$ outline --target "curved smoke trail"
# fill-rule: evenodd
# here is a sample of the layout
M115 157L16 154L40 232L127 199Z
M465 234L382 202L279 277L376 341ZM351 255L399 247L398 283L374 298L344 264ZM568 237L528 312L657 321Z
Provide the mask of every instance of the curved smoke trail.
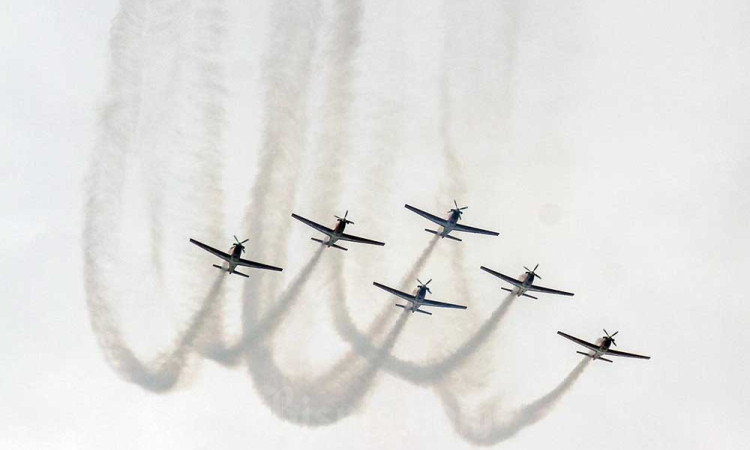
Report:
M310 89L312 58L315 50L321 5L319 1L287 0L273 3L271 14L271 40L263 63L264 99L264 127L257 172L242 222L250 228L252 239L261 244L252 252L255 258L262 260L272 257L277 264L284 264L287 256L287 243L291 221L289 217L296 195L301 163L304 155L308 125L307 108ZM245 283L242 296L243 335L234 342L227 342L220 313L210 318L211 338L200 351L206 356L224 365L235 365L240 363L247 337L254 333L256 310L260 303L269 303L283 280L279 277L264 277L259 279L251 278Z
M86 183L83 240L86 297L92 328L109 364L125 379L152 391L163 392L175 386L206 317L210 315L221 292L221 278L217 277L206 295L192 294L188 296L201 306L158 358L148 363L139 361L124 340L112 304L122 297L114 282L123 276L119 271L118 251L121 244L118 237L123 217L123 192L127 189L126 174L134 170L137 163L160 161L169 164L170 158L186 159L194 169L185 171L168 187L158 186L169 193L181 195L182 205L205 207L206 214L194 219L193 228L210 234L218 229L213 208L220 208L220 192L210 187L221 180L221 169L216 167L223 126L223 85L220 47L224 36L225 13L220 2L152 2L123 0L112 27L110 40L111 66L107 97L101 112L99 130ZM152 257L157 277L161 284L162 196L157 194L148 197ZM160 184L159 163L145 172L146 186L153 190ZM165 95L167 100L158 106L150 103L154 91ZM154 58L168 65L166 74L153 70ZM185 190L184 186L196 184L206 189ZM184 20L186 16L195 18L192 22ZM163 134L167 142L156 139ZM172 150L180 147L179 156Z
M353 352L343 358L328 371L320 376L302 380L290 377L283 373L274 362L272 348L263 345L252 346L249 352L249 370L254 380L256 389L266 405L278 418L298 424L309 426L321 426L333 424L353 413L371 390L376 377L380 371L383 357L390 353L406 323L409 315L403 311L370 360L363 359Z
M176 386L187 363L187 359L203 329L204 321L211 313L221 289L224 275L220 273L216 277L204 299L200 309L193 316L185 329L178 334L170 348L149 362L139 360L123 339L115 312L110 309L109 305L98 296L91 296L90 307L91 321L100 346L108 362L124 380L137 384L150 391L161 393L169 391Z
M476 445L491 446L510 438L523 429L537 422L546 416L552 409L569 391L591 361L591 358L583 358L565 378L562 382L544 396L512 412L504 419L497 419L503 414L497 413L501 402L495 399L482 405L478 416L467 417L456 396L446 389L437 390L440 396L447 414L452 423L454 430L463 438Z
M365 360L353 351L346 354L321 375L306 379L286 375L275 363L271 346L268 342L272 337L273 328L254 326L256 338L246 341L248 368L257 392L272 412L284 420L308 426L322 426L337 422L352 413L362 401L373 385L383 356L389 354L407 319L405 315L398 319L370 360ZM315 167L313 203L320 209L330 210L340 191L343 163L349 132L353 99L354 55L359 44L359 25L362 12L360 2L340 1L334 4L333 30L325 44L324 60L328 68L322 109L324 118L323 127L319 137L319 146L323 148ZM259 320L273 327L278 326L293 302L297 300L308 276L297 279L281 296L274 307L278 314L267 313ZM340 258L334 258L334 275L336 287L342 287ZM316 253L317 258L323 250L322 246ZM336 293L343 295L342 289Z

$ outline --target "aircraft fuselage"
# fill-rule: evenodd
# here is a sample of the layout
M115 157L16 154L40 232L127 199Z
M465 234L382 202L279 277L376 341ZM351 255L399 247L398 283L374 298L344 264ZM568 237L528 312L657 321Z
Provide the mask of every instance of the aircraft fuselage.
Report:
M439 234L441 238L446 237L455 227L460 217L460 213L454 209L446 219L448 223L444 226L442 228Z
M244 246L235 244L229 249L229 253L231 257L231 261L226 261L226 267L225 271L230 274L234 272L238 263L239 259L241 259L242 249L243 251Z
M424 286L418 286L413 292L415 299L411 301L411 306L407 310L413 313L418 310L422 303L425 297L428 289Z
M529 273L527 272L524 276L522 286L516 288L516 296L520 297L520 296L524 294L533 283L536 275L533 273Z
M612 343L612 339L608 337L603 337L598 350L595 351L593 355L589 355L593 359L599 359L604 355L605 355L607 351L610 347Z
M339 220L336 226L335 226L331 235L328 235L328 240L324 243L330 248L339 238L343 234L346 227L346 221L342 220Z

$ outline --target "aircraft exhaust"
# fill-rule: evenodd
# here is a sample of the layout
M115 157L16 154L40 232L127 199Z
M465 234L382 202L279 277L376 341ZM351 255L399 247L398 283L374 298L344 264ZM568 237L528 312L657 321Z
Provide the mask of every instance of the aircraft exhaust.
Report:
M500 412L502 401L496 399L485 403L478 408L480 412L479 417L475 414L470 418L460 403L458 397L451 393L447 387L436 388L448 417L454 429L461 437L475 445L486 446L495 445L512 437L520 431L534 424L548 415L554 407L568 393L590 362L591 358L583 358L565 378L556 387L540 398L514 411L504 414Z

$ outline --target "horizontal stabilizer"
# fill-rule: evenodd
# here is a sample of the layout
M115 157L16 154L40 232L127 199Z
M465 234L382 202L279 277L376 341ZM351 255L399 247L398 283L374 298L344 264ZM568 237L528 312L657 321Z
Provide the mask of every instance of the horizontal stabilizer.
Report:
M419 309L418 309L414 310L414 311L422 313L428 315L432 315L432 313L430 312Z
M423 229L426 231L433 234L438 235L439 235L439 233L433 230L429 229Z
M311 240L318 242L329 247L333 247L342 250L346 251L349 250L345 248L335 244L329 244L330 241L324 241L320 239L312 237L311 236Z
M234 271L230 273L233 274L239 275L246 278L249 278L249 275L236 271Z
M506 291L509 292L513 293L514 291L513 289L505 288L506 287L501 287L501 289Z
M614 361L601 357L598 358L598 359L612 363Z
M594 356L590 354L589 354L586 352L576 351L576 353L592 358Z
M223 267L219 265L213 264L213 268L214 267L223 271L225 271L227 270Z
M534 299L538 299L538 298L525 293L521 294L526 297L528 297Z
M455 237L449 234L447 235L444 236L444 237L452 240L459 241L459 242L463 240L462 239Z

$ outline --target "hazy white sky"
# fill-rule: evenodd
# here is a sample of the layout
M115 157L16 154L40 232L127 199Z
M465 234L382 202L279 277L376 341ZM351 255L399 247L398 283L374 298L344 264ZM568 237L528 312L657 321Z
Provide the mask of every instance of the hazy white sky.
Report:
M505 448L739 448L747 439L749 355L741 349L750 311L742 286L748 268L748 106L750 98L750 6L745 2L492 2L318 2L168 1L76 2L4 2L0 16L1 164L0 267L6 281L0 289L0 339L7 344L0 357L0 446L4 448L404 448L473 448L478 442ZM344 310L362 333L379 317L390 328L400 313L372 281L397 286L429 242L428 223L402 208L405 202L442 214L455 199L468 208L465 223L502 232L500 237L466 236L463 243L439 241L417 276L430 279L435 299L470 305L467 311L436 310L433 316L410 317L393 335L390 355L359 355L357 333L346 326ZM285 271L218 280L211 256L188 244L188 236L227 248L234 234L249 239L249 258L285 267ZM559 329L593 341L603 328L619 330L618 349L652 355L652 360L589 364L573 383L560 385L579 362L578 348L554 334ZM355 234L386 241L383 249L351 245L349 252L324 251L316 261L312 230L290 220L291 211L327 224L348 209ZM513 275L538 262L544 285L577 293L571 300L549 296L505 304L500 282L479 270L480 264ZM236 356L217 350L219 335L231 343L258 315L265 340ZM435 361L469 355L437 381ZM311 276L293 296L280 293L306 272ZM161 368L150 361L175 347L180 351ZM216 303L200 303L212 287L222 288ZM275 166L263 172L264 154Z

